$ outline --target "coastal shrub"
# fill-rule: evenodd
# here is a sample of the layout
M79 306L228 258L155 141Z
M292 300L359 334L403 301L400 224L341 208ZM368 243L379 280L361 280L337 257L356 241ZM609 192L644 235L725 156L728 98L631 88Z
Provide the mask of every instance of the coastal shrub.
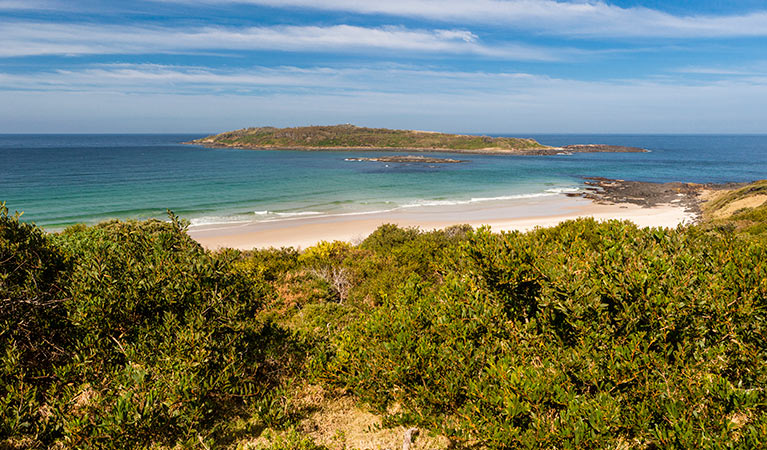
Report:
M455 445L482 448L758 448L767 438L767 247L759 239L743 239L737 231L639 229L631 223L578 220L531 232L494 234L464 226L429 232L384 225L358 246L338 242L321 244L301 252L291 249L207 252L185 233L186 223L171 214L170 221L112 221L93 226L76 226L52 236L2 209L0 217L0 448L138 448L233 447L271 429L261 448L320 448L297 432L299 419L289 400L293 386L306 382L328 384L328 393L343 388L385 415L385 424L411 424L449 436ZM332 278L342 268L346 286Z
M338 335L326 365L326 380L350 390L383 413L396 404L401 408L389 421L417 424L444 433L458 442L479 443L489 448L754 448L767 439L766 346L767 250L762 246L703 233L694 228L675 230L639 229L629 223L580 220L536 232L495 235L481 229L462 245L460 258L445 268L445 282L437 285L413 277L401 290L386 296L382 305Z
M385 296L397 290L413 274L425 280L439 281L442 277L440 272L445 259L451 259L459 245L466 237L471 228L467 225L452 226L445 229L424 232L414 228L401 228L391 224L381 226L360 244L360 248L373 252L369 257L356 261L360 280L353 288L350 294L358 303L379 304Z
M4 204L0 204L0 438L12 436L37 435L46 432L40 422L47 415L44 403L44 392L52 382L52 367L66 359L68 355L67 349L72 337L69 332L64 305L66 294L64 290L67 281L70 264L68 259L43 231L33 225L21 222L19 213L11 215Z
M308 303L295 314L291 318L288 324L290 329L298 331L303 335L316 340L326 341L357 319L362 313L360 309L354 306L347 304L341 304L333 302Z
M397 247L407 244L417 238L422 233L416 228L402 228L394 224L384 224L379 227L360 243L360 248L372 251L379 254L390 252Z
M78 368L77 378L96 393L90 423L97 416L95 427L80 424L77 416L69 434L85 440L97 439L104 427L112 430L111 444L118 435L125 438L124 445L140 442L148 443L163 435L171 444L176 439L192 442L201 438L215 440L233 417L248 413L248 408L279 381L280 370L290 364L292 343L284 330L258 315L264 300L271 294L269 285L253 271L243 270L238 252L207 253L187 236L180 221L171 222L109 223L64 237L69 243L76 242L75 253L83 252L73 273L71 319L82 332L78 354L89 356L95 362ZM99 379L110 372L115 374L105 383Z
M353 260L361 256L359 251L346 242L338 241L329 242L323 241L314 246L310 247L303 252L298 259L302 267L311 274L326 283L334 296L341 302L347 301L350 290L357 278L357 274L354 269Z
M311 438L304 436L299 432L293 429L289 429L286 433L273 435L267 433L266 439L269 443L257 443L254 448L256 450L327 450L327 447L316 444Z
M283 281L284 277L290 272L296 270L299 266L299 251L291 247L278 249L274 248L264 249L258 249L242 252L241 257L241 269L250 272L252 276L271 282Z
M65 315L62 303L65 295L63 288L66 283L70 263L62 251L53 243L48 235L33 225L21 222L19 214L11 215L4 204L0 204L0 342L3 346L0 350L5 351L5 344L11 343L23 352L23 358L27 363L45 366L55 360L61 352L56 343L67 339L61 334Z
M235 418L263 418L272 422L281 416L271 409L273 392L300 362L305 352L302 342L261 313L265 302L274 292L261 273L243 265L241 255L236 251L207 252L185 234L185 224L172 215L171 222L110 222L91 227L75 227L53 239L52 245L71 259L66 275L64 310L60 315L69 339L56 342L66 344L62 351L67 356L41 373L47 381L23 379L18 345L3 355L3 376L17 377L5 385L4 411L29 411L25 417L27 429L4 427L0 440L23 437L38 446L48 446L57 442L69 447L142 448L151 446L200 445L213 446L234 438L231 434ZM23 256L34 269L39 252ZM30 236L36 240L40 231L30 226ZM12 285L24 288L24 279Z

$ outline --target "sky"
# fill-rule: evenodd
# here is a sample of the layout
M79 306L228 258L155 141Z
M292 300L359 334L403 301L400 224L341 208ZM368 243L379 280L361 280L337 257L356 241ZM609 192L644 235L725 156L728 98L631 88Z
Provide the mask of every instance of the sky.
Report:
M767 2L763 0L588 1L535 0L0 0L0 133L211 133L252 126L294 126L349 123L363 126L493 134L580 133L767 133Z

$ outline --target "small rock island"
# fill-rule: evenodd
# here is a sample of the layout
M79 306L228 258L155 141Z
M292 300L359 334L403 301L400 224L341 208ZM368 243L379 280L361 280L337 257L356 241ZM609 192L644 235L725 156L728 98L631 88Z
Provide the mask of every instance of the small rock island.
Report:
M417 155L404 155L400 156L386 156L373 158L365 157L346 158L345 161L360 162L372 162L395 163L412 163L435 164L449 164L466 162L467 161L457 159L443 158L429 157Z
M647 152L642 148L594 144L554 147L543 145L533 139L525 138L499 137L453 134L426 131L360 127L348 124L330 126L315 126L284 128L266 127L248 128L226 132L191 141L186 143L215 148L230 148L264 150L346 151L387 151L434 152L523 155L566 155L575 153L608 152Z

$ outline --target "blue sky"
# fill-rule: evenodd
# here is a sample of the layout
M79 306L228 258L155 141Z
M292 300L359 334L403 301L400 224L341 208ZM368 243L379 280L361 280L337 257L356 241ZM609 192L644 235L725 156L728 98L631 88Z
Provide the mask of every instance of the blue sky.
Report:
M157 0L153 1L39 0L0 0L0 133L69 132L213 132L258 125L289 126L336 123L474 133L767 133L767 3L762 0L722 1L705 0L647 1L462 0Z

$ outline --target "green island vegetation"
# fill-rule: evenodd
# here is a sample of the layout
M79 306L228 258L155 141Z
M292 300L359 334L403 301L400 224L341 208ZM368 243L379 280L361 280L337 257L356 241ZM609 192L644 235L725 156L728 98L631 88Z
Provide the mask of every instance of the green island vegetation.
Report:
M183 220L113 221L48 233L0 207L0 448L181 448L300 449L401 448L404 430L420 430L412 449L563 449L760 448L767 440L767 234L763 182L725 193L708 204L702 224L671 229L639 228L628 222L581 219L526 233L495 233L462 225L429 232L384 225L357 245L327 241L302 251L289 248L248 251L206 251L187 235ZM379 440L354 440L365 432Z
M263 127L242 129L223 133L192 141L192 143L214 146L248 148L305 148L310 149L333 148L350 148L432 150L474 150L513 151L551 149L531 139L448 134L424 131L358 127L352 124L329 126L314 126L285 128Z

